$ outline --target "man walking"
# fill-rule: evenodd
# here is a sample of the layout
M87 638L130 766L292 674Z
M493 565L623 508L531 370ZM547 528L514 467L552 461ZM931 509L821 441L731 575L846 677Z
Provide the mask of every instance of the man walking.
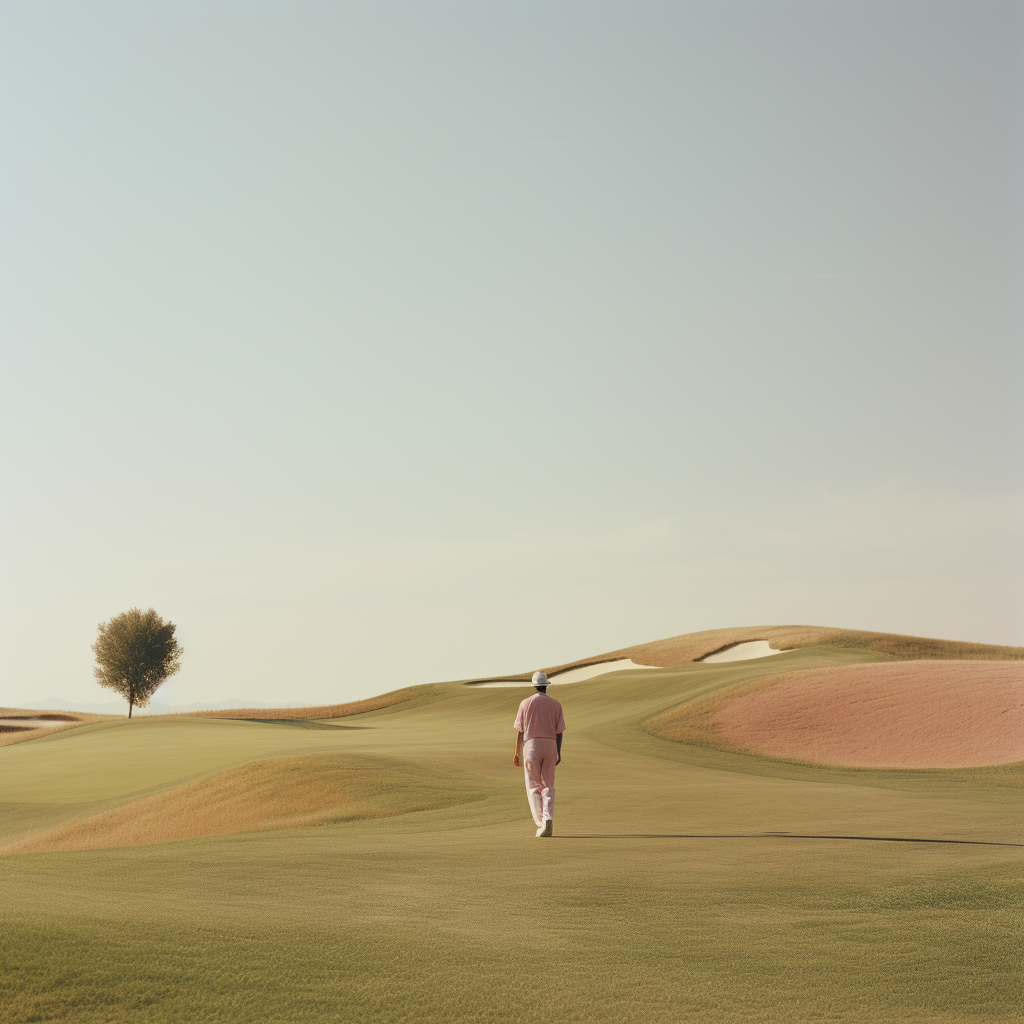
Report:
M551 837L553 833L554 787L555 767L561 760L560 754L565 724L560 702L546 695L548 679L544 672L536 672L533 676L533 684L538 692L521 702L514 725L518 732L513 763L518 768L522 762L525 768L526 786L531 812L537 826L536 837Z

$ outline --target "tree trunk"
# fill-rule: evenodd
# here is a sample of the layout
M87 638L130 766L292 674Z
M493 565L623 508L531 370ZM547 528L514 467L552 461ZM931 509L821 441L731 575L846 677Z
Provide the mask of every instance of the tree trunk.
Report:
M132 716L133 702L129 701L129 709L128 718L130 719Z

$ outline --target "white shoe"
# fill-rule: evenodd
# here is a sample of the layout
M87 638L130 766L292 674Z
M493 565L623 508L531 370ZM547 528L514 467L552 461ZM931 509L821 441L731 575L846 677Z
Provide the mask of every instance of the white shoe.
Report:
M535 837L542 837L545 829L545 824L537 827L535 834Z
M553 834L553 821L549 819L544 822L542 827L537 830L536 837L551 837Z

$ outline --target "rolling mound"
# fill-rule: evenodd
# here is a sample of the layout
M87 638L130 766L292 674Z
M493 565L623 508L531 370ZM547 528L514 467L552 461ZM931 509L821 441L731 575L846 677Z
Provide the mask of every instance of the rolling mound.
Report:
M474 798L474 794L453 785L437 773L411 763L378 756L331 753L254 761L16 842L4 848L2 853L80 850L128 846L297 827L332 822L383 817L448 806Z
M857 648L885 654L901 660L933 659L1014 661L1024 659L1024 648L917 637L904 635L801 625L734 627L690 633L624 648L549 667L540 666L550 677L571 670L627 658L642 666L669 668L706 658L741 644L764 640L776 651L815 646L838 648ZM476 679L471 682L510 681L529 681L535 669L520 673Z
M886 654L901 660L937 659L950 660L1024 660L1024 648L928 638L905 635L812 626L790 625L784 626L736 627L688 634L629 648L635 660L646 664L673 665L699 660L733 645L765 639L774 650L785 650L814 646L838 648L857 648Z
M359 701L328 705L292 708L239 708L165 714L153 717L164 719L190 718L235 719L251 721L289 721L337 719L383 709L412 700L428 690L427 686L413 686ZM32 721L53 720L53 725L42 725L32 728L16 726L6 731L0 723L0 746L36 738L94 722L120 721L127 717L78 712L73 714L0 708L0 713L9 718L26 717Z
M683 705L650 720L645 727L657 736L683 742L712 744L773 757L835 766L873 768L961 768L1024 762L1024 665L1004 662L935 660L851 665L771 676Z
M293 708L262 708L217 710L190 712L183 717L200 717L222 719L266 720L280 721L287 720L320 720L347 717L385 708L411 700L427 690L425 686L413 686L356 702L329 705Z

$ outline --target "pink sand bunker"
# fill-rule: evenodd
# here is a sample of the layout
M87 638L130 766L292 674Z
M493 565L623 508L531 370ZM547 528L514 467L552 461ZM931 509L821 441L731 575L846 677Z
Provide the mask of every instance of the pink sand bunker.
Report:
M1005 764L1024 760L1024 663L984 661L914 661L855 665L796 673L764 688L737 697L720 709L716 717L720 736L731 744L771 756L850 767L947 768Z

